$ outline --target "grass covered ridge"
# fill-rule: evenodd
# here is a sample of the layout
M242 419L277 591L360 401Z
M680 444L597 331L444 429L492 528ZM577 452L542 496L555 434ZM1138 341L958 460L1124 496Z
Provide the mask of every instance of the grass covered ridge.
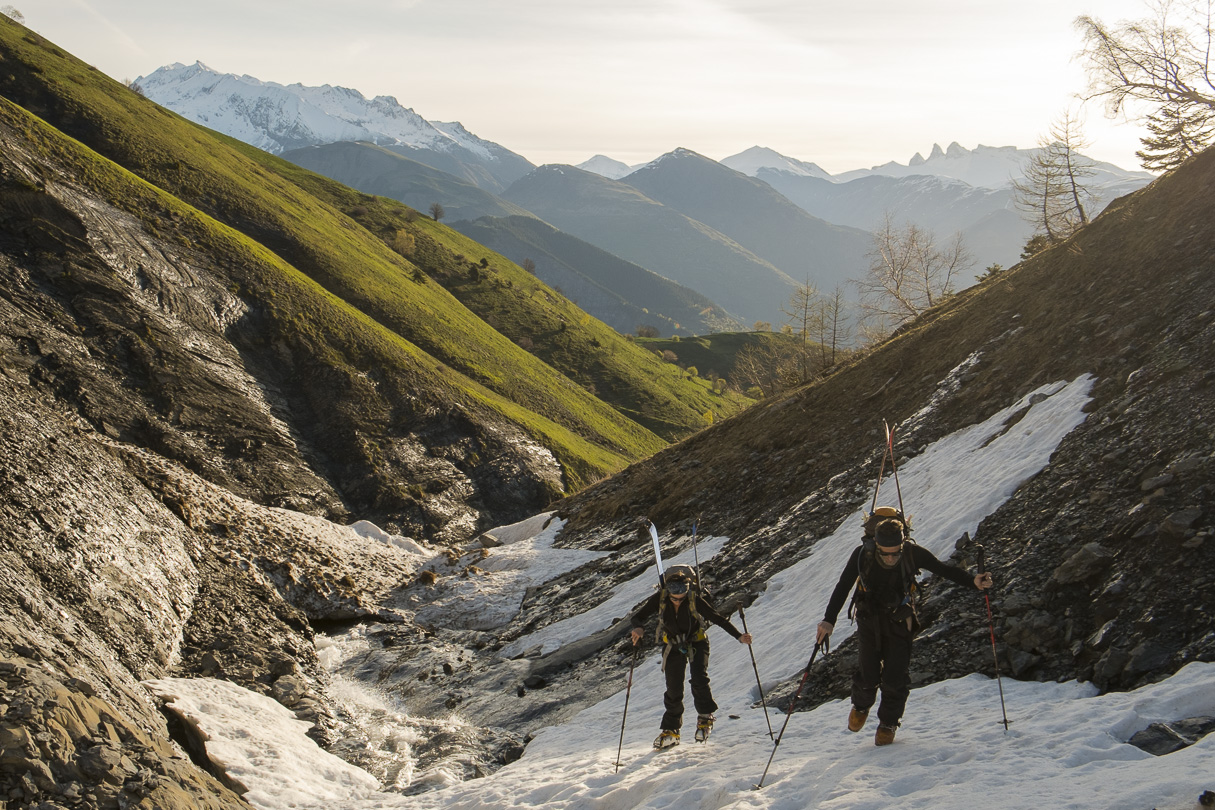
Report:
M404 358L524 427L568 465L571 487L648 454L704 425L706 413L728 416L747 401L713 394L706 386L682 377L581 311L521 269L399 203L363 195L185 121L76 60L37 35L6 19L0 26L3 95L131 173L243 236L246 250L276 256L278 269L246 285L252 303L286 315L301 275L340 302L411 348ZM156 230L162 213L124 200L131 192L111 169L78 156L79 177ZM322 335L340 331L333 307L291 310L285 323ZM474 283L468 269L483 259L494 269ZM413 236L413 252L393 249L402 231ZM200 233L200 247L219 237ZM530 352L519 346L525 336L533 343Z

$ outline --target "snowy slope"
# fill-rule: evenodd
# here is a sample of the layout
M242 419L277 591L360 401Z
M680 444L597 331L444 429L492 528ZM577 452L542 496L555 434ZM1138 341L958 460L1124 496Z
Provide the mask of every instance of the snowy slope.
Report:
M1002 686L1011 727L1003 728L998 687L985 673L914 689L897 741L891 748L874 749L871 727L854 736L843 728L848 706L839 700L790 717L781 745L774 749L767 722L779 730L786 716L757 708L758 690L747 649L713 628L712 680L719 709L717 729L709 742L659 753L649 748L662 712L663 681L657 649L646 648L630 685L565 724L540 731L521 759L488 777L409 797L371 790L363 779L322 756L303 733L261 732L266 705L255 695L215 689L205 681L162 681L148 684L157 694L177 696L176 707L213 739L224 741L223 758L252 788L248 796L258 808L514 808L540 806L626 810L633 808L922 808L934 810L1081 808L1182 810L1209 786L1215 735L1165 757L1155 757L1126 742L1151 723L1215 714L1215 663L1192 663L1167 680L1126 693L1099 694L1090 684L1017 682L1005 677ZM899 470L908 512L918 517L917 541L944 558L962 531L975 533L981 521L1046 465L1061 440L1084 420L1093 377L1042 386L986 421L940 439ZM843 521L833 536L817 541L810 556L775 576L748 612L765 690L800 674L811 651L813 629L857 535L860 512ZM628 708L619 770L615 756L626 699ZM648 570L617 590L631 591L654 577ZM590 632L602 618L586 613L581 632ZM838 645L852 629L842 620L833 639ZM752 789L772 756L763 790ZM300 771L292 762L316 762L316 767ZM563 637L577 629L577 618L563 627ZM449 781L437 775L420 774L418 780ZM769 695L771 703L786 703L788 695Z

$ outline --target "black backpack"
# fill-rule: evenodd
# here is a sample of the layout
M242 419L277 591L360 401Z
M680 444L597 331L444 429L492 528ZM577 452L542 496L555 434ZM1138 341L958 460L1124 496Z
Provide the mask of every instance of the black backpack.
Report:
M903 526L904 546L916 544L910 534L910 519L899 510L889 506L880 506L864 517L861 552L858 556L857 584L848 611L849 618L855 617L857 600L864 600L869 589L867 585L867 577L875 563L876 543L875 535L878 525L891 519L898 522ZM915 596L918 589L912 555L908 549L900 558L900 566L903 576L903 591L905 598L902 604L910 607L911 615L915 616Z

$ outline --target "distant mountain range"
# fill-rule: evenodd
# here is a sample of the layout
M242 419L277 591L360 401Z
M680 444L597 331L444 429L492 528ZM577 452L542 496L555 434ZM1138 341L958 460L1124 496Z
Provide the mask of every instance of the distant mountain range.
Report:
M1022 176L1022 167L1038 150L981 146L969 151L955 142L944 150L935 143L927 160L918 153L905 166L894 162L833 176L813 164L806 164L757 147L722 161L767 183L810 214L836 224L871 230L890 212L898 223L911 223L934 232L940 241L960 232L975 260L975 273L995 263L1008 267L1015 263L1034 228L1014 209L1012 181ZM1115 199L1142 187L1155 178L1148 172L1124 170L1109 163L1095 162L1089 184L1097 203L1089 213L1093 216Z
M540 168L513 184L504 194L506 199L527 209L559 229L706 295L749 325L753 321L781 322L780 306L787 301L798 283L793 277L725 233L652 198L626 182L612 180L568 166L547 165Z
M960 232L975 258L975 269L980 270L995 262L1010 267L1034 229L1013 207L1011 187L995 189L971 185L959 180L933 175L913 175L901 178L878 174L866 175L844 183L773 168L759 168L756 176L810 214L832 222L868 231L880 224L888 211L900 222L909 222L933 232L941 242Z
M387 147L364 141L344 141L293 149L282 153L282 158L364 192L399 200L420 211L427 211L432 202L441 201L449 220L462 220L488 216L531 216L528 212L485 189L482 185L422 162L416 152L413 157L402 154L400 147Z
M798 207L770 185L687 149L676 149L625 177L622 181L653 199L717 230L782 271L797 283L813 281L819 288L829 290L862 273L871 244L871 234L853 227L834 225Z
M782 155L774 150L764 147L754 146L736 155L723 159L721 163L739 172L752 176L757 176L760 170L773 170L787 172L793 175L815 177L830 180L832 176L815 164L802 161Z
M1013 146L995 147L980 145L971 151L953 141L945 150L935 143L927 159L917 152L905 166L893 161L867 169L854 170L832 177L834 181L842 183L868 176L906 177L932 175L955 179L976 187L999 188L1010 186L1012 181L1023 176L1023 169L1028 159L1038 152L1038 148L1022 149ZM1090 182L1095 186L1128 181L1142 181L1137 188L1151 181L1154 175L1140 171L1127 171L1109 163L1095 161L1093 167L1095 172ZM769 164L769 168L783 168L779 165Z
M580 169L601 175L610 179L619 179L633 172L643 164L632 166L617 160L601 155L597 155L575 167Z
M965 287L990 264L1014 265L1033 229L1012 206L1011 184L1035 149L935 144L926 159L918 152L905 165L894 162L833 175L818 166L758 145L718 162L681 148L637 167L599 154L577 167L535 166L520 155L466 131L460 124L431 122L386 95L368 99L354 89L282 85L214 71L199 63L164 67L134 82L146 96L178 113L366 193L391 197L422 211L440 202L450 223L480 222L461 229L495 241L511 260L534 259L540 278L575 289L590 313L612 324L625 324L649 310L660 325L680 323L677 333L715 323L765 321L778 325L791 292L807 280L825 292L860 276L866 268L872 230L890 213L898 224L912 223L933 232L941 242L961 233L976 263L958 282ZM690 318L686 306L665 307L628 288L591 247L613 254L627 265L657 274L702 296L708 316ZM1091 184L1101 207L1151 181L1154 175L1097 162ZM588 245L578 248L545 228L528 228L524 240L517 217L535 217Z
M485 217L472 221L453 222L453 228L520 265L531 259L538 278L559 290L577 305L622 333L632 333L640 326L654 326L663 335L691 335L722 331L738 331L747 327L702 294L555 228L531 215L503 217Z
M535 167L529 161L504 147L471 134L460 123L430 122L387 95L367 99L357 90L331 86L311 87L264 82L248 75L222 74L198 62L189 66L178 63L161 68L132 82L145 96L191 120L275 154L305 147L344 141L365 141L392 149L416 161L497 192Z

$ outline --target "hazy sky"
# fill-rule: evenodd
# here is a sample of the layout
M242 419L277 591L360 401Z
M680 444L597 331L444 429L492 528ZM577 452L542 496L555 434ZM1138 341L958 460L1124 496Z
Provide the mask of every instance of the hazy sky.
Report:
M368 96L391 95L430 121L460 121L473 132L539 163L579 163L600 153L634 165L681 146L718 160L758 144L837 173L893 160L904 163L918 151L927 156L933 143L1029 147L1068 106L1084 115L1091 156L1137 169L1138 124L1109 122L1099 107L1080 108L1074 96L1085 88L1074 18L1087 13L1107 22L1147 16L1142 0L704 0L202 0L11 0L28 26L117 79L132 79L169 63L202 61L213 69L284 83L346 85Z

